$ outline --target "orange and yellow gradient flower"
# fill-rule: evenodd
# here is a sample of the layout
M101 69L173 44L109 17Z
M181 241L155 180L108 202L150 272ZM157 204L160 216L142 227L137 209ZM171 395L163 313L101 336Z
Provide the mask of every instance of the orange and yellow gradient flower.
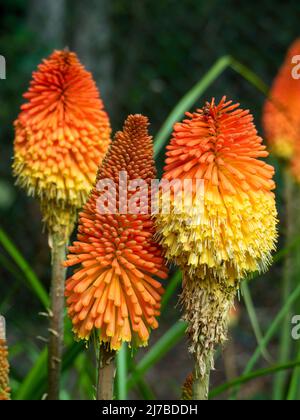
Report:
M270 93L269 98L265 104L263 114L263 123L266 139L269 143L273 151L278 157L289 160L293 158L296 146L300 141L300 83L293 73L296 63L292 61L294 56L300 55L300 39L297 39L291 46L286 56L285 60L274 81Z
M188 323L188 334L190 338L190 351L195 355L198 367L195 376L205 377L209 365L213 368L213 351L216 344L222 343L226 340L228 325L228 314L233 305L235 295L242 279L253 272L266 270L271 262L271 254L275 247L277 236L277 214L273 190L275 186L273 179L274 169L263 160L269 155L254 125L252 115L224 97L217 105L213 99L202 108L193 113L187 113L184 122L175 124L172 138L168 147L164 177L168 181L180 180L182 185L189 179L193 181L190 190L183 190L183 197L187 193L189 205L182 206L182 211L178 211L175 193L173 195L173 206L170 213L160 212L157 217L157 227L166 256L169 261L177 264L183 271L183 292L181 298L184 308L184 318ZM203 193L198 196L197 181L203 183Z
M251 114L223 98L218 105L213 101L194 113L187 113L187 118L181 123L175 124L172 138L167 150L167 154L164 178L170 181L177 179L204 180L203 208L201 213L199 203L193 203L181 212L172 212L168 214L158 214L157 223L168 260L175 262L190 275L202 279L211 278L234 285L236 281L244 278L248 273L265 270L270 263L276 240L276 210L273 190L275 186L273 179L274 169L260 158L268 157L266 149L257 133Z
M17 183L26 190L28 194L39 198L45 221L51 231L61 224L69 224L70 214L74 220L73 214L85 203L96 177L97 169L109 145L111 129L108 117L91 74L85 70L74 53L66 51L55 51L49 58L44 60L33 75L29 90L23 97L28 101L21 106L21 111L15 123L14 167L14 173L17 178Z
M136 346L144 346L148 342L150 330L158 327L157 317L160 313L160 303L163 290L161 284L154 276L163 279L167 278L167 271L160 247L153 239L155 231L150 209L150 200L151 188L142 191L138 203L141 211L138 215L119 211L120 195L127 191L127 203L135 199L127 184L120 182L120 172L126 172L128 182L138 179L144 180L149 187L156 174L153 156L152 140L148 133L148 119L140 115L128 116L122 132L116 134L115 139L98 172L97 183L88 201L80 215L78 234L78 241L71 246L66 266L80 265L71 278L67 280L66 289L68 312L72 320L74 331L78 338L88 340L93 330L98 330L100 343L108 343L111 350L118 350L124 341ZM116 201L118 212L112 212L107 206L107 213L99 210L99 201L103 193L99 187L99 182L110 179L117 187ZM106 194L114 194L109 189Z
M5 322L4 318L0 315L0 401L6 400L10 400L9 376L9 371L8 352L6 340L5 326Z

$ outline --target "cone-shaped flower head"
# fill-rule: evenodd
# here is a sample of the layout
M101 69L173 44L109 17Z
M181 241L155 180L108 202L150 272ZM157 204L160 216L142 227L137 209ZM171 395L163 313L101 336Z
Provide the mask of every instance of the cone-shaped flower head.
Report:
M213 352L215 345L224 342L227 334L228 314L232 307L237 288L244 277L252 272L265 270L271 262L271 252L275 249L277 215L273 190L275 186L273 180L274 169L260 159L269 156L256 130L251 114L224 98L216 105L214 99L203 108L194 113L186 113L187 118L183 122L175 124L172 139L168 147L164 179L171 181L180 180L183 188L183 197L188 196L187 203L179 207L174 188L172 198L171 212L160 212L157 217L157 226L168 261L177 263L183 271L183 292L181 298L185 311L184 318L188 323L188 332L191 344L190 351L196 356L198 369L195 373L196 377L205 375L208 365L213 366ZM188 190L183 181L189 179L193 181Z
M213 100L203 108L192 114L187 112L187 118L181 123L175 124L173 136L168 147L164 178L170 181L190 179L204 184L203 194L199 196L194 182L192 205L184 206L181 212L173 211L168 214L160 213L157 222L167 258L175 262L189 274L200 279L212 278L232 285L252 272L265 270L270 262L271 252L275 248L276 232L276 210L273 190L275 185L272 179L274 172L273 168L260 159L269 156L261 139L257 134L252 115L223 98L217 106Z
M70 215L83 206L95 180L97 169L108 147L110 140L110 125L96 86L90 73L85 70L74 53L66 51L55 51L50 57L42 62L34 74L28 91L24 96L27 102L21 106L21 111L15 123L15 146L14 173L17 178L17 183L26 189L28 194L38 197L41 201L44 218L51 231L59 224L68 224Z
M111 350L118 350L123 342L129 342L136 346L146 345L149 338L149 332L158 326L156 318L160 312L160 303L163 290L161 284L152 277L166 278L166 269L159 245L153 241L154 225L150 212L151 180L155 178L156 172L153 159L152 140L147 131L148 119L140 115L129 116L125 123L123 131L116 134L115 139L98 172L97 183L82 213L80 213L78 240L70 249L67 266L72 266L80 264L78 269L67 282L66 291L68 311L73 323L74 331L78 338L88 340L93 330L98 330L100 342L109 343ZM140 180L142 184L138 192L131 183L135 180ZM129 208L136 203L138 211L134 212ZM108 189L102 190L108 181Z
M285 60L274 81L270 92L269 99L266 101L263 114L263 124L267 140L275 153L278 157L286 159L292 159L295 152L295 147L300 141L300 84L294 73L296 64L293 60L293 57L300 56L300 39L297 39L290 48L286 56Z
M6 341L5 326L5 322L4 318L0 315L0 401L6 400L10 399L9 376L8 351Z

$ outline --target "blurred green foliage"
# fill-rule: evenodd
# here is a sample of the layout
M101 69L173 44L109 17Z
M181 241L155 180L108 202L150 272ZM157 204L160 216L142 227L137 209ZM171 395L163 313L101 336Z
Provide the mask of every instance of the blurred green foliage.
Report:
M156 133L180 98L194 86L221 56L230 55L249 67L269 86L281 63L288 46L300 33L300 2L295 0L284 3L278 0L265 0L258 2L230 0L167 0L153 1L113 0L109 2L108 20L109 32L106 55L111 63L109 74L102 73L96 77L99 88L106 83L106 77L112 81L102 96L112 120L113 130L119 129L128 113L140 112L150 116L152 134ZM65 0L64 35L56 44L53 40L46 42L43 29L35 27L32 17L37 2L33 0L2 0L0 6L0 54L5 56L7 64L7 80L0 80L0 215L1 225L13 240L46 290L49 285L49 255L46 235L42 231L39 209L34 200L28 199L22 191L14 188L14 181L11 174L11 159L13 152L13 122L17 116L22 99L22 94L27 88L33 71L42 58L48 55L53 48L62 48L67 45L81 55L76 38L86 36L81 32L79 1ZM20 391L20 382L38 357L44 345L36 337L45 335L47 321L38 315L43 308L39 300L34 298L29 288L24 287L22 280L23 275L4 249L0 245L0 311L8 317L10 326L9 337L14 365L12 369L12 389L27 393L25 385ZM233 71L226 71L207 90L199 105L212 96L219 98L224 94L250 108L255 115L257 126L261 131L260 118L264 95ZM179 397L180 390L178 386L189 372L191 362L186 355L186 343L179 343L168 353L166 366L172 365L175 378L169 378L163 363L158 363L146 378L161 397ZM280 263L272 272L272 276L265 276L263 282L257 281L253 282L253 300L258 308L261 325L264 332L279 309L279 290L272 284L280 279ZM91 396L90 385L93 381L93 369L90 359L84 355L76 360L76 369L83 374L78 392L75 372L64 378L63 397L67 399L73 396ZM241 315L241 327L237 331L238 348L242 353L241 366L256 347L256 339L253 334L246 315ZM153 337L155 341L166 331L170 329L179 317L179 310L174 308L177 297L175 281L174 294L162 319L161 331ZM271 157L277 169L278 205L281 214L283 205L282 196L281 165ZM270 398L270 385L264 382L256 392ZM152 390L147 388L145 383L139 382L139 393L151 395ZM92 57L96 65L102 61L101 55ZM75 353L69 351L67 360L71 364ZM224 382L224 376L216 375L216 383ZM161 374L164 381L158 384L155 375ZM160 171L162 167L162 154L158 158ZM86 18L94 12L91 7L87 12ZM143 359L138 366L144 367Z

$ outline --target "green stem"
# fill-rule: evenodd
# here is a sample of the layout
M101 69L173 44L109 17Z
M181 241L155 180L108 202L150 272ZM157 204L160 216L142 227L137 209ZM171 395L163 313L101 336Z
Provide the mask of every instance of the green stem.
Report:
M208 357L206 363L206 372L202 375L199 374L199 370L197 365L197 361L196 361L194 373L193 390L193 400L197 400L204 401L208 400L209 392L210 376L211 366L210 357Z
M116 354L114 351L110 351L105 345L101 345L99 353L98 375L97 386L97 392L96 397L98 401L104 400L108 401L113 400L114 387L115 369L115 358Z
M127 400L127 345L124 343L119 351L117 355L117 371L116 375L117 383L117 400Z
M50 237L50 241L52 254L52 275L50 296L51 302L51 307L49 315L50 322L49 333L48 362L48 400L58 400L59 398L60 382L64 334L64 292L65 286L66 270L63 265L66 258L66 233L61 229L60 231L55 233Z

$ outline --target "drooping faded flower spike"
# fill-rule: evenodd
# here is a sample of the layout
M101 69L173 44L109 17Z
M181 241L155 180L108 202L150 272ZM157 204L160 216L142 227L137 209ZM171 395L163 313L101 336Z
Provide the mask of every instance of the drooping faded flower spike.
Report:
M6 400L10 400L9 376L9 371L8 352L6 340L5 322L4 318L0 315L0 401Z
M182 205L182 211L178 211L174 193L170 214L161 212L157 218L157 226L161 236L161 241L168 260L179 265L183 271L184 276L182 299L185 310L184 320L188 321L188 332L191 342L190 350L195 355L197 362L196 377L204 378L213 363L213 352L215 345L221 343L226 339L228 314L241 280L250 273L266 270L271 261L271 253L275 248L277 215L273 190L275 185L272 179L275 169L260 159L269 156L257 132L250 113L240 109L238 104L233 104L224 97L218 105L213 100L194 113L187 113L187 118L181 123L175 124L172 138L168 147L164 179L171 181L177 180L182 181L189 179L193 181L191 192L184 190L184 195L192 193L189 205ZM202 194L198 197L197 180L203 184Z
M97 184L80 216L78 234L78 239L70 249L67 266L80 266L66 284L66 291L68 311L73 323L74 332L78 338L88 340L93 330L97 330L101 344L106 342L111 350L118 350L124 341L136 346L144 346L148 342L150 330L158 327L157 317L160 312L160 301L163 290L161 284L152 277L167 278L166 269L159 245L154 242L154 224L150 213L151 180L155 178L156 172L153 159L152 140L147 131L148 119L140 115L134 115L127 118L122 132L118 132L112 145L98 173ZM108 180L113 183L105 193L106 207L101 207L99 203L104 193L99 184ZM137 179L145 181L140 189L138 200L135 195L138 191L130 189L130 182ZM130 203L136 203L138 211L133 213L129 207ZM119 178L126 173L127 181ZM124 191L128 196L124 198Z
M76 210L81 208L85 202L94 182L97 170L110 142L110 125L96 86L90 73L86 71L79 61L75 53L67 51L55 51L49 58L44 60L33 75L29 90L23 97L28 101L21 107L21 111L15 123L15 144L14 173L17 178L17 183L26 190L28 194L36 197L40 200L44 219L50 231L55 231L61 226L68 226L71 231L75 217Z
M285 60L276 77L274 80L269 97L265 104L263 114L263 123L266 139L269 143L274 153L281 158L290 160L294 158L297 144L300 144L300 85L299 81L293 73L295 69L295 63L292 58L300 55L300 39L297 39L291 46L287 53ZM298 157L293 160L299 162L299 153Z

